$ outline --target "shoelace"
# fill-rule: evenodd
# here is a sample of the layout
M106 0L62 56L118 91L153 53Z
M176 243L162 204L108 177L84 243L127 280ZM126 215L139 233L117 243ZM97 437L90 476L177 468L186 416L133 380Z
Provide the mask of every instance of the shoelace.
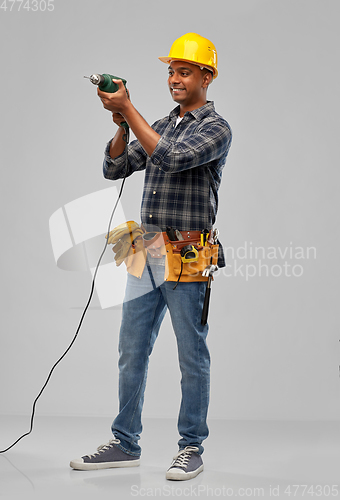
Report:
M97 450L94 454L86 455L86 456L90 458L94 457L99 454L104 452L109 449L115 444L119 444L121 440L117 439L111 439L108 443L100 445L97 449Z
M174 462L171 465L171 467L181 467L186 468L193 452L198 452L198 448L196 447L189 446L184 449L179 451L178 454L173 457Z

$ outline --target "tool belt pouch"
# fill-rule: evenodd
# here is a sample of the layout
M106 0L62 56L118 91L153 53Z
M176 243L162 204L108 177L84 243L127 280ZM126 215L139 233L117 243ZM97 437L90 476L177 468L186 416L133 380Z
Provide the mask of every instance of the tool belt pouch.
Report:
M138 278L141 278L146 264L147 251L152 258L162 258L165 254L165 249L163 236L161 232L150 233L146 232L143 235L135 239L133 244L130 249L129 254L125 260L128 273Z
M180 274L182 275L179 281L183 282L200 281L207 281L209 277L203 277L202 273L209 264L217 265L218 257L218 244L214 245L209 243L207 246L201 246L195 245L198 251L198 261L183 263L180 252L183 247L190 244L194 244L192 240L182 240L175 243L170 243L166 244L166 258L165 277L166 281L177 281Z

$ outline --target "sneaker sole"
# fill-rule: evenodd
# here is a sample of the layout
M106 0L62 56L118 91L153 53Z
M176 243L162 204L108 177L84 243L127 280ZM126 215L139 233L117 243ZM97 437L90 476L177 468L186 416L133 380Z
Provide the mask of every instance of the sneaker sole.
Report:
M177 471L175 468L166 472L166 479L173 480L187 480L191 479L195 477L201 472L203 471L204 467L203 463L199 468L194 471L190 472L185 472L181 469L177 469Z
M135 467L140 465L140 458L135 460L124 461L116 462L111 462L93 463L70 461L70 467L76 470L95 470L112 468Z

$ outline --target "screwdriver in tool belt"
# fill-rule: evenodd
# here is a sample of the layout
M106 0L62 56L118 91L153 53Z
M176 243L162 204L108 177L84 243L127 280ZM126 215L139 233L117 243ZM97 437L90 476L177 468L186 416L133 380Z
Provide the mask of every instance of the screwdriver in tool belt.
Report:
M201 246L206 246L207 244L208 237L209 233L209 230L205 229L201 231Z

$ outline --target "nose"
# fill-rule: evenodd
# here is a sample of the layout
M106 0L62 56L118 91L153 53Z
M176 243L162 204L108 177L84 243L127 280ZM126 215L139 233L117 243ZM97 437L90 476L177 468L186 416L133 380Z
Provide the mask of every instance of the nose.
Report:
M171 75L169 75L169 84L175 84L180 83L180 81L177 73L175 72Z

